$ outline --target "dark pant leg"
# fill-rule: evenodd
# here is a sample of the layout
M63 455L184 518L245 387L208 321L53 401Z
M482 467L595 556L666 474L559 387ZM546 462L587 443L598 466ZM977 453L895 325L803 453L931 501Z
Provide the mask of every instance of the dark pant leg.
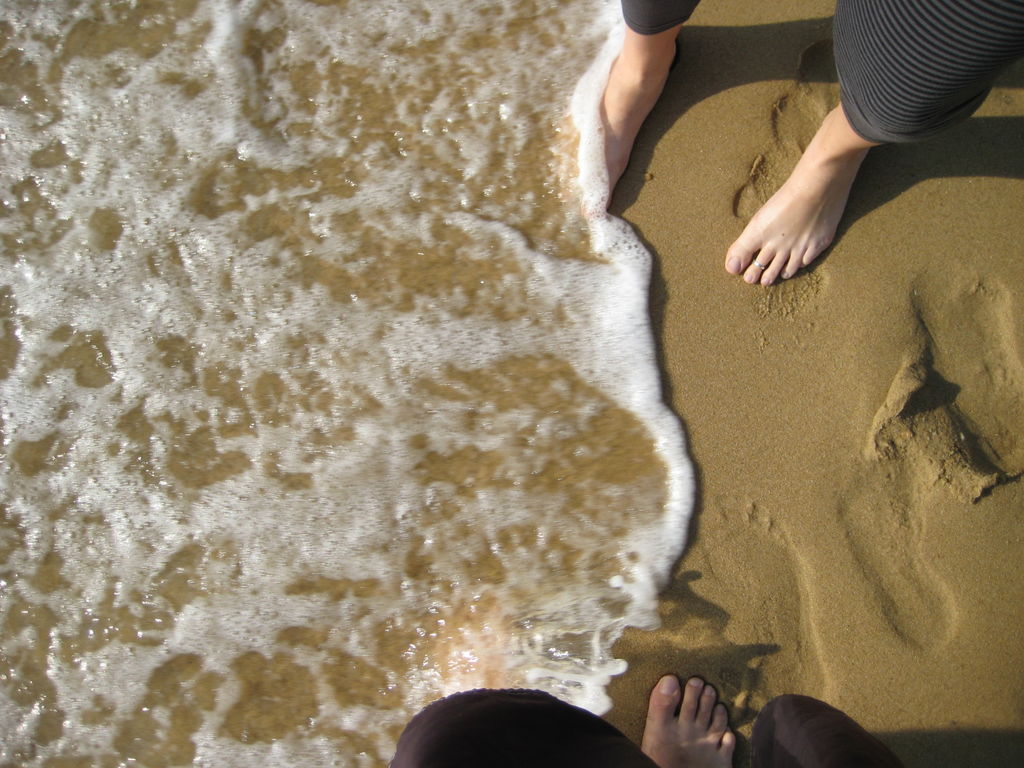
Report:
M614 727L595 715L542 692L522 690L477 690L457 694L433 703L413 718L400 737L391 768L591 768L656 768L655 763L645 756L636 745Z
M665 31L686 21L692 14L700 0L621 0L623 16L626 23L631 29L639 34L654 34Z
M890 750L844 713L814 698L796 695L784 695L771 700L756 718L751 739L753 768L902 768L902 763Z
M924 139L971 115L982 103L999 71L1024 54L1024 0L926 0L838 0L834 23L835 62L839 74L844 112L855 131L867 140L877 142L903 142Z

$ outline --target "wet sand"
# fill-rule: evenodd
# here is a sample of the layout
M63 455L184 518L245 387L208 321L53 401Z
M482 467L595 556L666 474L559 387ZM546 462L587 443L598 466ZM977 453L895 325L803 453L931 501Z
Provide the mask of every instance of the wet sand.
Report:
M632 223L656 256L651 302L669 400L685 424L699 479L699 496L689 544L660 603L664 627L655 633L629 631L616 648L630 670L613 683L611 721L638 739L649 688L664 671L705 676L721 690L741 735L741 766L753 718L770 697L787 692L813 695L843 709L889 744L909 766L1019 764L1024 757L1024 575L1020 569L1024 519L1024 269L1024 63L1009 70L975 117L928 143L875 149L864 164L835 244L811 269L774 288L751 287L723 271L724 253L749 216L783 179L837 96L830 46L832 2L752 4L738 0L703 3L681 35L683 57L642 135L611 210Z

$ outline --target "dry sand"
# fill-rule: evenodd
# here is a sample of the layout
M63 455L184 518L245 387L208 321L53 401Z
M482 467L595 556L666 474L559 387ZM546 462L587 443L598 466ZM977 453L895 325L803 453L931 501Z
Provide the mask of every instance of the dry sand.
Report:
M787 692L815 695L841 708L883 739L911 766L1024 766L1024 481L1024 133L1024 62L1009 70L976 116L928 143L874 149L862 169L835 245L810 269L776 288L751 287L723 271L724 253L750 214L781 182L837 95L830 49L832 1L752 3L747 0L710 0L702 5L681 35L683 57L642 134L613 206L645 238L656 258L651 302L670 402L685 423L699 479L698 503L688 547L662 600L663 629L653 633L629 631L617 648L631 668L612 685L612 722L638 738L649 688L663 671L703 675L721 690L741 735L741 766L753 718L770 697Z

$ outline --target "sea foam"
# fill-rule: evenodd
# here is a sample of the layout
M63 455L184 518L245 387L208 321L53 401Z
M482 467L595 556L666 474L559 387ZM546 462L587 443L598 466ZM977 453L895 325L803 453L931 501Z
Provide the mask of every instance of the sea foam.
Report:
M73 3L13 3L5 46L24 98L4 105L3 236L6 259L0 267L0 423L5 460L0 468L0 636L5 682L0 718L2 760L31 766L74 755L145 764L381 765L408 717L437 695L480 685L535 685L600 713L610 706L604 686L625 667L611 650L625 626L655 626L656 596L683 544L693 485L679 423L663 404L647 309L649 257L624 221L599 215L584 224L559 172L567 155L563 103L588 62L618 23L615 3L425 3L177 2L159 8L114 3L96 13ZM593 121L601 86L593 76L572 109L580 130L582 198L600 201Z

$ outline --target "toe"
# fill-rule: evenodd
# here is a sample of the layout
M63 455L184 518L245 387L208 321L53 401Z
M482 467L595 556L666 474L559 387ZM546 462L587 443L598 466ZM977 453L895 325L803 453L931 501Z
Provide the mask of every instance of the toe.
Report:
M761 282L764 274L771 266L773 259L773 254L761 250L751 262L744 273L743 280L749 284L754 285Z
M718 702L714 708L710 725L709 732L712 736L720 736L724 735L728 728L728 714L724 705Z
M722 737L720 744L720 755L723 759L723 765L731 765L731 758L736 745L736 739L735 734L731 731L727 731Z
M780 253L775 255L770 265L766 265L766 268L761 276L760 283L765 286L773 284L779 276L783 269L788 263L790 259L789 254Z
M795 276L803 265L802 258L796 254L791 254L791 255L787 262L785 267L782 271L781 276L784 279L789 279Z
M680 721L691 721L696 718L701 697L701 694L705 686L704 682L699 678L695 677L688 680L683 695L682 703L680 711Z
M725 268L730 274L737 275L743 274L748 267L759 250L759 244L747 235L746 230L729 248L726 255Z
M648 725L659 726L665 726L673 721L676 709L679 705L680 693L679 680L673 675L666 675L659 680L658 684L651 693L647 718Z
M820 238L809 243L802 254L801 263L802 266L807 266L815 260L824 250L828 248L831 243L831 238Z
M717 698L714 687L710 684L706 684L700 698L696 718L696 722L706 728L710 725Z

